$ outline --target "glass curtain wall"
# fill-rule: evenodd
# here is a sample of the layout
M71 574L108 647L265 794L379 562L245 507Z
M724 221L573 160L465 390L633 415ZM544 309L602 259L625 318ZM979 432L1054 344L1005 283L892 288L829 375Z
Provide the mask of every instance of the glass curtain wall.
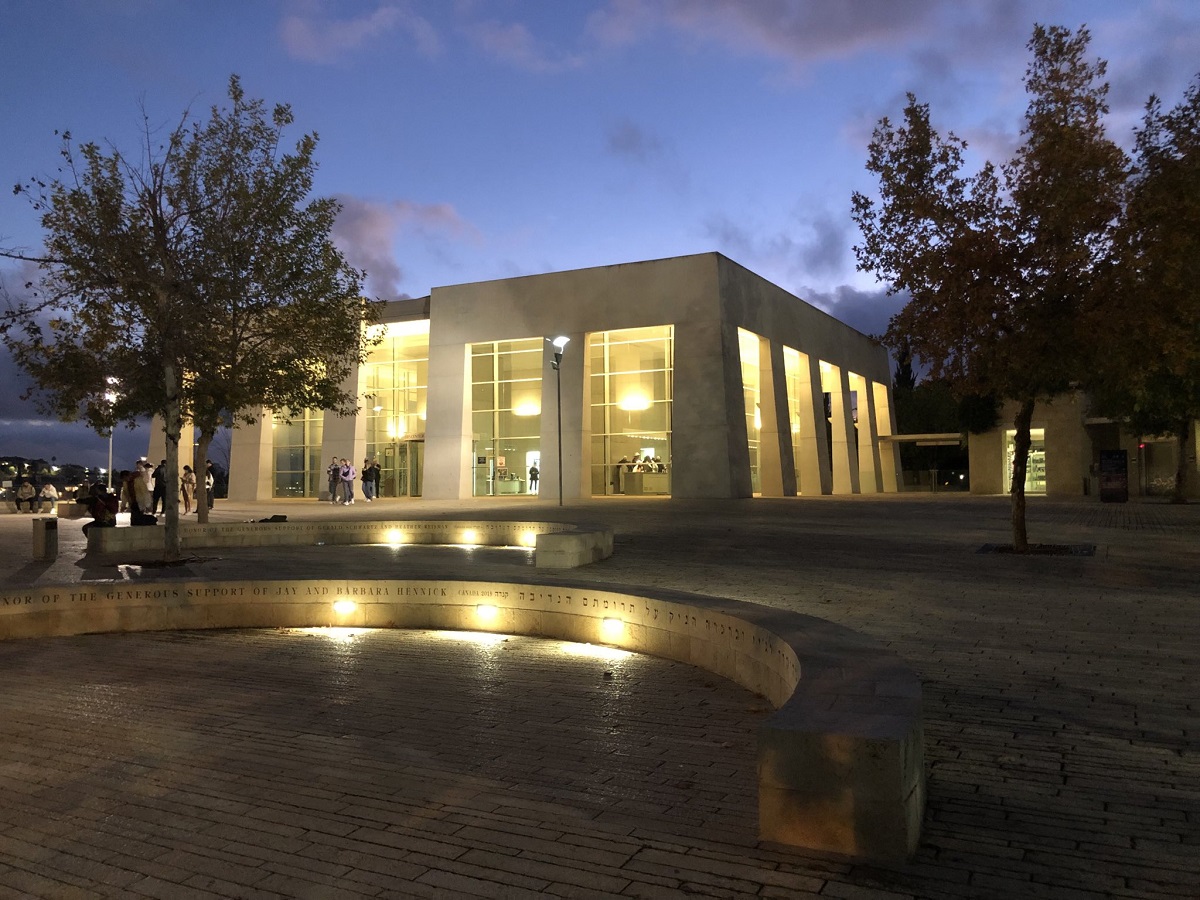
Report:
M790 439L792 447L797 493L803 493L805 486L801 477L801 415L811 415L811 410L801 411L802 391L809 377L808 366L808 358L795 349L785 346L783 350L785 381L787 396ZM802 393L808 394L809 390Z
M322 450L324 411L305 409L287 416L291 421L283 421L285 417L275 414L272 421L273 457L273 497L278 498L317 498L324 486L324 469L321 458Z
M529 493L528 473L531 466L542 468L540 450L544 338L474 344L471 348L472 398L472 417L474 437L473 468L473 495L480 496Z
M367 360L360 369L360 383L364 401L366 457L378 460L381 466L380 497L418 496L420 492L420 443L424 441L427 396L429 347L428 320L408 323L391 323L381 327L383 340L371 349Z
M591 479L593 495L632 494L671 494L670 478L673 383L673 326L668 325L595 333L588 336L591 418Z
M760 436L762 425L760 403L760 337L739 327L738 331L750 466L753 494L761 491L759 468Z
M1028 454L1025 487L1025 492L1029 494L1044 494L1046 490L1045 429L1030 429L1031 443ZM1005 432L1005 468L1004 491L1011 492L1012 480L1012 468L1015 455L1015 430L1010 429Z

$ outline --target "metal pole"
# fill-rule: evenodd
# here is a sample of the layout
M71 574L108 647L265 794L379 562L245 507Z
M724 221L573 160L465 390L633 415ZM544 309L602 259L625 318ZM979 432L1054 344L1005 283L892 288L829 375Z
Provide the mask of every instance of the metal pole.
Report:
M556 370L557 418L558 458L558 485L559 507L563 506L563 479L562 446L561 399L561 370L560 365L561 355L555 354L560 358L556 361L555 372Z
M113 431L110 429L108 444L108 465L107 478L108 482L107 487L111 492L112 486L112 475L113 453Z

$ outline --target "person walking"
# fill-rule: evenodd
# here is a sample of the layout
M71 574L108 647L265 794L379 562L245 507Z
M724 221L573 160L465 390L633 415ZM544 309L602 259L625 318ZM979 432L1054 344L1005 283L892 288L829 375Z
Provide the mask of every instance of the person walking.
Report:
M212 461L206 460L205 483L206 499L208 509L213 509L215 504L215 474Z
M354 484L358 474L356 468L345 458L341 458L341 465L340 476L344 494L343 505L351 505L354 503Z
M370 460L365 458L361 475L363 494L365 502L372 502L375 496L374 474L371 465Z
M335 504L339 503L342 491L341 486L341 464L336 456L333 456L327 470L329 497L330 502Z
M181 488L180 493L184 507L183 514L187 515L192 512L192 500L195 495L197 482L195 474L190 465L185 465L183 469L183 473L181 477Z

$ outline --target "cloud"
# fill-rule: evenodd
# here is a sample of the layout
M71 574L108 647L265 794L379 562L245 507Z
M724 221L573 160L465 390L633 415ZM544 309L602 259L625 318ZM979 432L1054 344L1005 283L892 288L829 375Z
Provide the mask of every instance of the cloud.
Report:
M890 320L909 301L906 294L890 295L882 288L870 292L846 285L840 285L829 291L824 291L802 288L795 293L807 302L822 309L839 320L864 334L878 336L886 332Z
M432 244L444 242L447 237L458 239L475 239L478 235L477 230L460 216L452 206L446 203L425 205L404 201L379 202L347 195L337 195L336 199L342 207L333 227L333 239L351 264L366 271L368 294L386 299L402 296L400 288L406 274L395 257L395 242L403 236L412 236Z
M441 50L441 43L432 25L405 6L394 4L383 4L373 11L353 18L339 20L298 15L285 15L280 24L280 37L288 53L296 59L316 63L331 63L375 40L397 30L407 32L421 55L428 57L436 56Z
M827 212L818 210L806 216L797 214L794 231L761 236L723 214L713 215L704 226L705 237L717 243L716 249L755 269L779 272L790 281L810 279L815 277L836 275L852 264L847 224L836 219Z
M614 155L644 163L663 154L663 144L659 138L628 119L624 119L609 126L606 138L607 150Z
M521 70L539 74L561 72L579 68L584 64L583 55L555 51L547 44L537 39L525 25L517 23L502 23L494 21L483 21L466 26L465 31L478 46L494 58Z
M827 59L845 57L879 44L894 45L926 30L941 8L952 4L947 0L919 3L898 3L893 0L858 0L852 3L815 3L810 0L759 0L750 4L741 0L612 0L589 18L588 31L599 43L611 45L631 44L646 37L657 28L664 28L696 41L721 44L741 53L760 54L794 63L808 64Z

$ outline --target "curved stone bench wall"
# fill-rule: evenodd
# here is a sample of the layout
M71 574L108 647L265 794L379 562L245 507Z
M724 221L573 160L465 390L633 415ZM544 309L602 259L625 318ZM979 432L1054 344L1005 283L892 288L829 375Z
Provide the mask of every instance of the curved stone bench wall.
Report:
M551 522L402 520L392 521L361 521L327 520L303 522L261 522L200 524L180 523L181 547L186 550L229 547L370 544L442 544L531 547L535 549L535 565L540 568L570 568L610 557L613 551L612 529ZM164 531L163 527L92 528L88 530L88 553L109 553L163 551Z
M907 858L916 849L925 800L920 685L915 675L895 655L864 636L824 620L738 602L670 592L632 593L616 588L440 580L407 580L107 583L0 593L0 639L147 630L326 626L482 630L606 644L684 662L714 672L768 698L777 709L760 730L758 745L759 827L762 840L867 859L896 862Z

